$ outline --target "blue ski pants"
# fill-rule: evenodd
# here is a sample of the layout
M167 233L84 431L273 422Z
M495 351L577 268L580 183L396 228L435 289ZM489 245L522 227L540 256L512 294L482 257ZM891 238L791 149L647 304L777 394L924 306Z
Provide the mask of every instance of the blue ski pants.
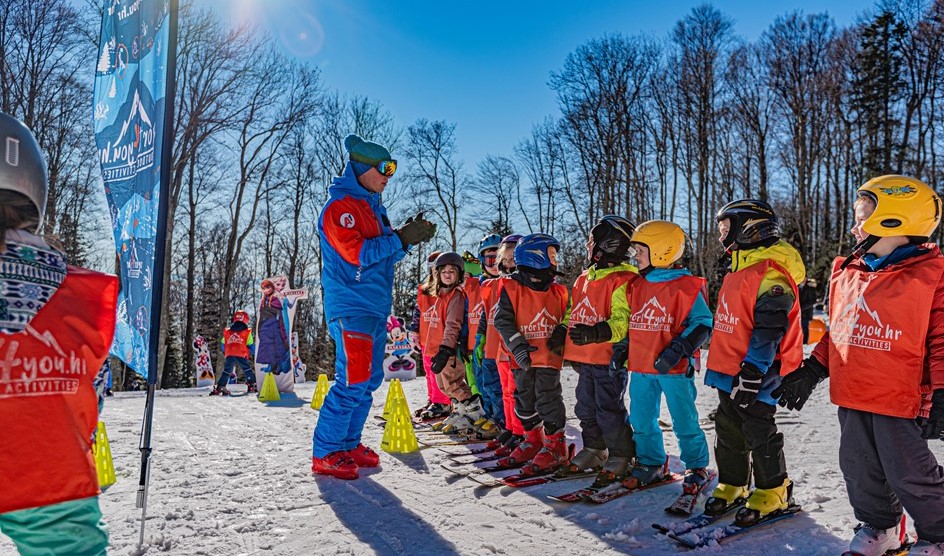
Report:
M505 424L504 408L501 383L496 361L492 359L482 359L477 361L473 359L473 368L483 404L483 408L487 417L504 428Z
M238 367L244 373L244 377L247 384L255 384L256 380L254 370L248 358L234 356L227 356L224 361L224 369L222 374L217 382L217 387L224 388L229 381L233 368Z
M362 430L372 404L372 394L383 381L383 360L385 355L386 333L386 319L366 317L341 317L329 322L329 332L336 345L335 383L330 389L320 412L313 436L313 457L322 458L331 453L353 449L361 442Z
M633 372L629 384L630 400L629 418L634 432L638 460L643 465L662 465L666 459L662 431L658 422L661 410L661 402L663 394L672 420L673 430L678 440L681 452L680 457L687 469L706 467L709 463L709 449L704 432L700 426L695 400L697 395L694 379L681 374L662 375L638 373Z

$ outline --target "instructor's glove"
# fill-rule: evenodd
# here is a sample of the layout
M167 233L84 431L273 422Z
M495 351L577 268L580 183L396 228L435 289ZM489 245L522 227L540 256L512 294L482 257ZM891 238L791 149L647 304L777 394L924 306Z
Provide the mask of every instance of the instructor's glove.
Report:
M433 238L436 232L436 225L429 221L423 218L423 212L419 212L416 216L408 218L406 222L399 228L395 232L399 238L403 249L407 249L408 245L416 245L427 241Z
M530 370L532 364L530 356L531 352L537 351L538 348L530 345L525 342L523 342L516 345L512 350L512 354L519 368L526 371Z
M606 342L612 338L612 332L610 327L606 321L601 321L591 326L580 324L575 324L570 330L569 335L574 344L579 345L583 345Z
M672 369L677 366L682 359L689 356L689 344L684 339L678 338L674 338L671 342L660 354L654 363L654 368L661 374L667 374Z
M932 439L941 438L944 433L944 389L938 389L933 392L931 399L931 407L929 417L922 420L921 426L922 430L921 436L925 439Z
M567 335L567 327L562 324L558 324L554 329L547 341L547 346L550 352L557 356L562 356L564 352L564 348Z
M730 395L733 401L742 408L746 408L755 402L760 390L764 375L757 367L746 361L741 362L741 370L734 378L732 390Z
M618 377L620 373L627 372L628 348L628 339L624 339L612 345L613 352L608 371L609 376L612 378Z
M434 374L440 374L446 366L451 358L455 357L457 353L455 348L452 348L442 345L437 353L431 360L431 369Z
M801 411L817 385L829 376L828 369L813 357L806 358L799 368L782 379L781 383L771 394L780 406L792 410Z

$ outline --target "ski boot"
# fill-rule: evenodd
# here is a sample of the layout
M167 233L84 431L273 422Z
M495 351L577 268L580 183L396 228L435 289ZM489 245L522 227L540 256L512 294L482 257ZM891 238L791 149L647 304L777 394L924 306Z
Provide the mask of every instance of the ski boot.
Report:
M450 404L432 403L429 407L420 414L420 419L423 421L427 421L447 417L452 412L452 407Z
M591 488L600 488L614 483L623 479L632 468L629 458L622 456L612 456L607 461L597 475Z
M522 436L512 434L505 443L504 443L494 451L494 455L500 457L505 457L510 455L525 438Z
M561 429L552 434L548 434L544 436L542 448L522 470L522 474L543 474L567 466L571 458L572 454L566 443L565 429Z
M423 407L419 408L414 411L414 419L422 419L423 414L433 405L433 401L428 401Z
M339 451L328 454L323 458L312 457L312 472L315 474L327 475L346 480L358 479L358 467L350 457L346 451Z
M358 446L346 452L347 454L359 468L369 468L379 466L380 461L378 453L362 444L358 444Z
M704 513L711 516L723 514L727 510L730 505L737 504L746 499L750 496L750 492L747 486L735 486L723 483L719 483L711 495L705 503Z
M777 487L767 489L757 488L752 492L744 507L738 510L735 519L736 524L742 526L751 524L773 512L785 510L792 504L792 496L793 484L789 478L785 478L783 483Z
M258 393L259 391L257 384L254 381L253 383L249 383L247 386L247 394Z
M664 480L668 473L668 457L662 465L648 465L637 463L632 469L627 477L622 480L622 484L628 488L632 489L658 482Z
M501 434L502 430L500 426L490 419L483 416L474 423L473 428L475 431L477 437L484 440L490 440L496 438Z
M933 543L929 541L918 540L911 548L907 554L910 556L944 556L944 543Z
M608 455L608 451L606 448L600 449L589 448L585 446L571 459L567 470L572 473L580 473L588 470L592 471L601 469L607 461Z
M498 466L507 467L516 467L524 464L532 460L543 447L544 438L542 425L538 424L534 429L525 431L525 436L509 455L500 459L496 462Z
M513 435L512 431L505 429L507 430L502 430L498 436L492 439L487 442L485 448L493 451L498 449L508 442Z
M210 392L209 396L228 396L232 393L224 386L222 387L216 387Z
M475 395L470 398L462 402L457 402L454 406L453 413L443 421L441 431L446 434L452 434L473 431L475 422L482 417L484 412L481 405L481 399L479 395Z
M683 481L683 493L690 493L699 492L705 485L708 481L710 474L707 468L701 467L703 468L698 468L686 470Z
M886 529L875 527L866 523L861 523L855 527L855 535L849 544L849 552L864 556L880 556L901 546L904 534L900 529L901 521L894 526Z

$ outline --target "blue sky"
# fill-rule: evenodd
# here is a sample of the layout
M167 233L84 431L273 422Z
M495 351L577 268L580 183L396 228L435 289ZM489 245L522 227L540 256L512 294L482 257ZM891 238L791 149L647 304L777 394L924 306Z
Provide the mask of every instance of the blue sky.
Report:
M565 56L587 40L610 33L647 34L657 38L667 37L676 22L702 1L517 1L513 0L466 2L453 1L283 0L216 0L237 10L251 9L254 1L262 4L274 31L288 38L286 48L322 68L326 87L345 93L358 93L383 104L404 128L420 117L456 123L459 153L470 172L486 154L510 155L515 144L530 134L533 125L558 112L555 96L546 83L551 72L561 69ZM871 3L798 0L783 2L732 0L713 3L734 21L735 34L753 41L779 16L796 9L809 14L827 10L840 27L852 23ZM300 42L290 39L304 32L306 40Z

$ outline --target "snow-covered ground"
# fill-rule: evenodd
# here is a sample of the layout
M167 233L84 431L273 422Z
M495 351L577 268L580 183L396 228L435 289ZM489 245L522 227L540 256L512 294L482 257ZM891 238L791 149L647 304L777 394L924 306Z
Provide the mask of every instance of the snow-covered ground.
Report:
M103 512L111 531L111 554L239 555L244 554L452 554L565 555L613 554L658 555L691 552L654 533L651 522L671 520L662 510L677 496L679 484L643 491L600 506L560 504L546 496L574 490L581 481L548 484L526 489L483 489L469 479L457 477L440 467L447 455L433 447L408 455L381 454L381 469L363 471L360 480L350 482L310 475L311 436L318 414L308 406L315 383L296 385L297 396L283 396L282 402L266 406L251 396L207 397L208 388L158 392L154 418L154 450L144 551L137 551L140 510L134 508L140 461L138 442L144 403L143 393L120 393L108 399L103 418L107 425L118 481L102 495ZM822 384L802 413L779 411L778 419L786 438L788 469L796 485L795 496L805 511L796 517L694 552L730 556L767 554L834 555L845 549L856 521L847 502L844 484L837 464L838 430L835 408L828 403L828 384ZM423 378L402 383L412 409L426 402ZM700 385L698 405L703 419L716 404L716 392ZM378 449L383 431L372 416L365 427L364 443ZM571 417L577 374L566 368L562 379ZM388 383L376 392L372 414L381 414ZM576 419L570 418L567 433L570 441L580 442ZM0 554L16 554L10 539L0 536ZM673 434L665 433L669 454L678 454ZM944 462L944 441L932 443L939 460ZM710 444L715 440L711 425L706 427ZM673 457L672 468L682 470L677 457Z

